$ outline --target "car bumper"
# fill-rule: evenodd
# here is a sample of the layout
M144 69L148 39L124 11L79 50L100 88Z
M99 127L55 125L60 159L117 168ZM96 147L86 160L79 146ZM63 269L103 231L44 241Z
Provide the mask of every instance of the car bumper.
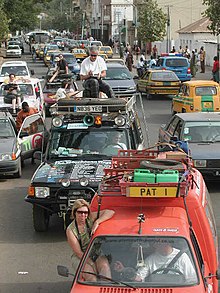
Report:
M155 87L153 88L147 88L149 94L162 95L177 95L179 92L179 87L177 88L174 87L174 88L171 87L166 89L166 88Z
M17 160L9 161L0 161L0 174L10 174L18 172L19 159L15 159Z

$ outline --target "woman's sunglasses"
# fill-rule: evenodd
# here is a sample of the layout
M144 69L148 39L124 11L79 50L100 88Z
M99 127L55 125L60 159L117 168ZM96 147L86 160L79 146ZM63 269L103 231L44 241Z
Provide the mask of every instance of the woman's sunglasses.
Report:
M77 213L82 215L83 214L88 215L88 211L77 211L79 210L76 211Z

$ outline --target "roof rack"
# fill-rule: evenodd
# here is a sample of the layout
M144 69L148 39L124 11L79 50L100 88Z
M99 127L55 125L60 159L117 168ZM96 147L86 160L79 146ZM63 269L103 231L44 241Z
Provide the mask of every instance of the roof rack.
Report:
M113 113L117 113L124 114L131 112L134 108L136 100L136 95L131 97L105 99L79 98L76 99L72 98L67 98L61 99L55 104L51 106L51 115L61 115L70 114L74 116L85 115L85 114L108 115Z
M148 149L140 151L134 150L120 150L117 157L113 157L111 168L104 169L104 175L103 180L99 187L98 196L124 196L132 198L134 197L147 198L170 198L187 196L189 188L190 188L193 178L191 170L192 164L190 159L185 153L185 159L180 159L177 155L177 159L173 160L169 160L164 156L165 152L160 157L160 152L157 150ZM174 153L176 152L172 151L170 152Z

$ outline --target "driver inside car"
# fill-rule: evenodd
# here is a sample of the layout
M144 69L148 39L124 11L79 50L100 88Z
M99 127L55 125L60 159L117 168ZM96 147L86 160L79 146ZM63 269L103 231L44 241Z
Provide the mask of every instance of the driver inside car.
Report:
M187 283L197 283L197 277L194 266L193 266L191 261L187 253L175 248L168 242L160 241L159 240L153 244L155 251L145 259L145 265L138 269L136 279L139 278L143 281L152 274L173 274L182 275Z
M123 134L118 131L116 132L111 133L108 135L108 139L106 143L106 144L103 149L103 152L108 155L116 155L118 154L118 150L127 150L127 146L126 145L123 141Z

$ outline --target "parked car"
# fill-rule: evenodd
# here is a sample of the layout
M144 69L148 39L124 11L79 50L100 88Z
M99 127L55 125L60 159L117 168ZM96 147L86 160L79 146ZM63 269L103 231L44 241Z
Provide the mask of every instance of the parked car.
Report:
M22 52L21 48L17 45L9 45L6 50L6 57L16 57L21 58Z
M187 81L191 80L192 75L191 74L190 66L189 61L187 58L179 56L163 56L165 57L160 57L157 62L156 68L164 70L170 70L176 73L176 74L181 81Z
M20 77L29 78L32 76L30 75L34 75L34 70L29 70L28 66L26 61L20 61L14 60L16 61L7 61L2 64L0 68L0 84L3 82L7 82L9 74L12 73L16 75L16 77Z
M134 81L132 76L127 67L120 64L112 63L107 63L107 67L106 76L103 80L110 85L112 89L116 95L129 96L133 95L136 91L136 85Z
M140 78L137 82L137 88L139 92L143 95L147 95L148 99L149 98L155 95L176 95L179 91L179 90L181 83L179 79L175 73L171 71L167 70L166 71L149 69Z
M173 99L172 106L172 114L178 113L178 112L182 113L189 112L209 112L220 111L220 88L219 84L211 80L192 80L194 81L183 82L181 86L180 91Z
M113 51L111 47L109 46L102 46L100 47L99 48L99 54L106 54L108 58L113 58Z
M45 128L44 122L40 114L36 114L26 117L19 131L16 129L16 125L14 120L10 113L6 112L0 112L0 175L6 175L11 174L17 178L21 177L22 173L22 168L21 170L22 163L25 159L32 158L35 151L43 149L43 138L47 139L48 134Z
M220 145L220 113L217 112L213 113L207 113L200 112L196 113L183 113L175 114L170 120L167 124L160 125L159 134L159 142L184 141L188 143L189 153L192 158L194 162L194 166L202 173L205 178L213 180L220 180L220 151L219 153Z

